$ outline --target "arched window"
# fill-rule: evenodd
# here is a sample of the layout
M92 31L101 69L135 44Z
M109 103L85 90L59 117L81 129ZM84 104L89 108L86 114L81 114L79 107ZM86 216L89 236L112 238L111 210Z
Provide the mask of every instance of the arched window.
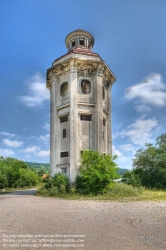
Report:
M68 84L69 83L66 82L62 83L61 88L61 89L60 93L62 97L66 96L68 92Z
M91 84L89 80L85 79L84 78L81 82L81 92L84 94L90 94L91 92Z

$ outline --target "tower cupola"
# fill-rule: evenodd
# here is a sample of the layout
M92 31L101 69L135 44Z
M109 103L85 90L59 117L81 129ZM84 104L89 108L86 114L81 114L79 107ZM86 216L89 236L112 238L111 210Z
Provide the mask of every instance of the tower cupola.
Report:
M69 52L71 50L78 47L82 48L86 48L90 50L92 50L92 49L94 45L94 39L92 35L89 32L80 29L76 30L68 34L65 40L66 47L67 47Z

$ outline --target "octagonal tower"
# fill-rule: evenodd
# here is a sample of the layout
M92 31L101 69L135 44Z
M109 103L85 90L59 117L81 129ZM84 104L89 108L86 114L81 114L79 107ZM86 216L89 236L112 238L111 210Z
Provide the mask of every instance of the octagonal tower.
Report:
M50 172L52 177L59 172L66 174L69 178L70 182L74 182L76 177L80 162L80 155L83 150L91 150L99 151L104 154L112 153L111 108L111 88L115 80L115 76L106 64L97 53L91 52L94 44L94 38L89 32L79 29L68 34L65 41L66 46L68 49L68 53L57 59L52 63L52 67L47 70L47 87L50 91Z

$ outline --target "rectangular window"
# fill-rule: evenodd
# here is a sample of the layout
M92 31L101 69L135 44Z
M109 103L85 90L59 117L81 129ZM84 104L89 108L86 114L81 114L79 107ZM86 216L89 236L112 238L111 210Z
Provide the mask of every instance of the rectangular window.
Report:
M67 168L62 168L62 173L66 173L67 172Z
M60 118L60 123L67 122L68 120L68 115Z
M72 41L72 47L76 46L75 45L75 41Z
M66 135L66 129L63 129L63 138L64 138L68 137Z
M85 43L85 39L81 38L80 41L80 45L83 45L84 47Z
M103 125L106 126L106 120L103 119Z
M68 151L64 152L61 152L60 155L61 158L68 157Z
M81 115L80 118L82 121L91 121L91 115Z

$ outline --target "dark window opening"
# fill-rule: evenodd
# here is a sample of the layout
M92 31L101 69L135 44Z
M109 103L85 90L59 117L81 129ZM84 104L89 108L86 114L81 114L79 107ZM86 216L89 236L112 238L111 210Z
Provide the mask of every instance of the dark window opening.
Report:
M75 41L72 41L72 47L76 46L75 45Z
M91 84L89 80L87 80L83 79L81 82L81 92L84 94L90 94L91 92Z
M91 121L91 115L81 115L81 117L80 117L82 121Z
M66 138L67 137L66 130L67 129L63 129L63 138Z
M103 118L103 125L106 126L106 122Z
M104 101L105 99L105 89L106 88L102 87L102 97Z
M67 168L62 168L62 173L66 173L67 172Z
M61 152L60 155L61 158L66 157L68 157L68 151L66 152Z
M85 44L85 39L82 38L82 40L81 38L79 42L81 43L79 44L84 46Z
M60 118L60 123L67 122L68 120L68 116L65 116Z
M61 93L62 98L63 97L67 95L68 91L68 84L69 83L66 82L62 83L61 88L61 92L60 90Z

